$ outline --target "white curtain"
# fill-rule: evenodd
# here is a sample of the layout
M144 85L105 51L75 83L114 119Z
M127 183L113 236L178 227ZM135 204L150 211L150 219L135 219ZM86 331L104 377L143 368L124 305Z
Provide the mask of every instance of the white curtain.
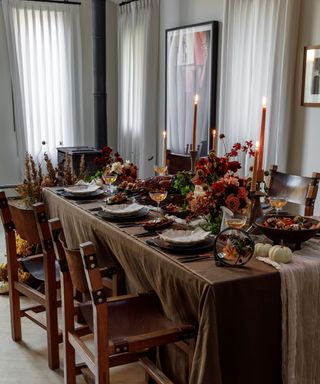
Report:
M2 0L4 14L13 90L15 121L17 133L19 153L22 159L26 150L36 158L41 152L47 151L54 160L56 154L56 146L69 146L83 144L82 76L79 6L51 3L45 3L16 0Z
M300 4L300 0L226 0L223 24L221 76L219 123L219 133L225 133L228 147L238 141L242 141L246 139L259 140L261 117L261 101L263 96L267 96L267 113L264 158L264 169L273 164L278 164L282 169L286 167L288 139L290 128L290 108L293 90L296 51ZM219 152L224 152L220 141Z
M119 7L118 20L118 74L119 78L118 129L118 149L123 158L134 161L138 165L140 177L146 177L153 174L153 167L156 154L156 142L158 119L158 56L159 34L159 0L139 0Z
M168 132L168 146L173 153L185 154L188 145L192 144L193 140L194 108L194 99L195 95L199 96L197 119L196 144L205 143L206 149L208 144L208 133L210 130L210 86L211 52L210 45L212 41L212 27L210 23L208 26L198 26L180 29L168 32L167 39L167 119L166 124Z

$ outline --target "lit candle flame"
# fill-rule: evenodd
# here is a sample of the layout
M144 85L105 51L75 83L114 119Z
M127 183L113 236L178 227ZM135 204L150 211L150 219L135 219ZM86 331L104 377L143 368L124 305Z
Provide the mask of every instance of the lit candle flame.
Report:
M163 137L165 140L167 133L164 129L163 133Z
M265 108L266 108L267 104L267 99L265 95L262 99L262 107Z
M256 141L255 149L258 151L260 146L260 142L258 141Z
M198 104L199 99L199 95L197 93L194 97L194 104Z
M216 136L216 129L213 129L213 135L215 139Z

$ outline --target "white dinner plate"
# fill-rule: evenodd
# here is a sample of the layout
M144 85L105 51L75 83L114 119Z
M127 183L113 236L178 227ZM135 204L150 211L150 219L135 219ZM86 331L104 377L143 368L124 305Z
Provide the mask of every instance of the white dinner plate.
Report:
M208 237L209 233L200 228L197 228L193 230L179 230L171 229L160 234L159 237L169 243L175 245L182 247L192 246L200 243L204 241Z
M106 212L114 216L122 217L125 216L131 216L136 214L140 211L145 207L139 204L134 203L132 204L116 204L112 205L102 206L102 209Z
M85 185L77 185L64 188L65 191L73 195L78 195L83 196L92 194L96 192L100 187L94 184L87 184Z

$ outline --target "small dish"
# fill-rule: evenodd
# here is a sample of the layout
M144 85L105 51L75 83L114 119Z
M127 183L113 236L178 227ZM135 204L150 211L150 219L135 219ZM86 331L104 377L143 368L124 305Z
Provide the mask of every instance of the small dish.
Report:
M201 243L208 237L209 233L200 228L197 228L193 230L181 230L171 229L161 234L160 237L163 240L174 245L182 247L186 247Z
M148 222L143 223L143 228L148 231L152 231L166 228L173 224L174 220L175 219L171 219L164 216L165 217L160 217L152 220L146 221Z

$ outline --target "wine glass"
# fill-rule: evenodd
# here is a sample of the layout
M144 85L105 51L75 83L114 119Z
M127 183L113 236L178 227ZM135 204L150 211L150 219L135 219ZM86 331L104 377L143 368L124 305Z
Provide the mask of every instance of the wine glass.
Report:
M155 165L154 168L154 172L160 176L162 176L166 175L167 171L167 166L165 165Z
M279 215L279 210L284 207L287 203L287 199L284 197L269 197L269 201L271 206L276 209L276 215Z
M247 218L247 216L240 214L235 214L232 216L226 217L225 221L227 226L235 229L239 229L243 228L246 224Z
M157 211L159 214L160 210L160 202L166 199L168 192L164 190L158 190L154 191L150 191L149 194L150 198L157 203Z
M117 177L118 175L112 172L109 171L111 170L105 170L102 176L103 181L104 181L107 186L107 191L111 192L111 186L117 179Z

